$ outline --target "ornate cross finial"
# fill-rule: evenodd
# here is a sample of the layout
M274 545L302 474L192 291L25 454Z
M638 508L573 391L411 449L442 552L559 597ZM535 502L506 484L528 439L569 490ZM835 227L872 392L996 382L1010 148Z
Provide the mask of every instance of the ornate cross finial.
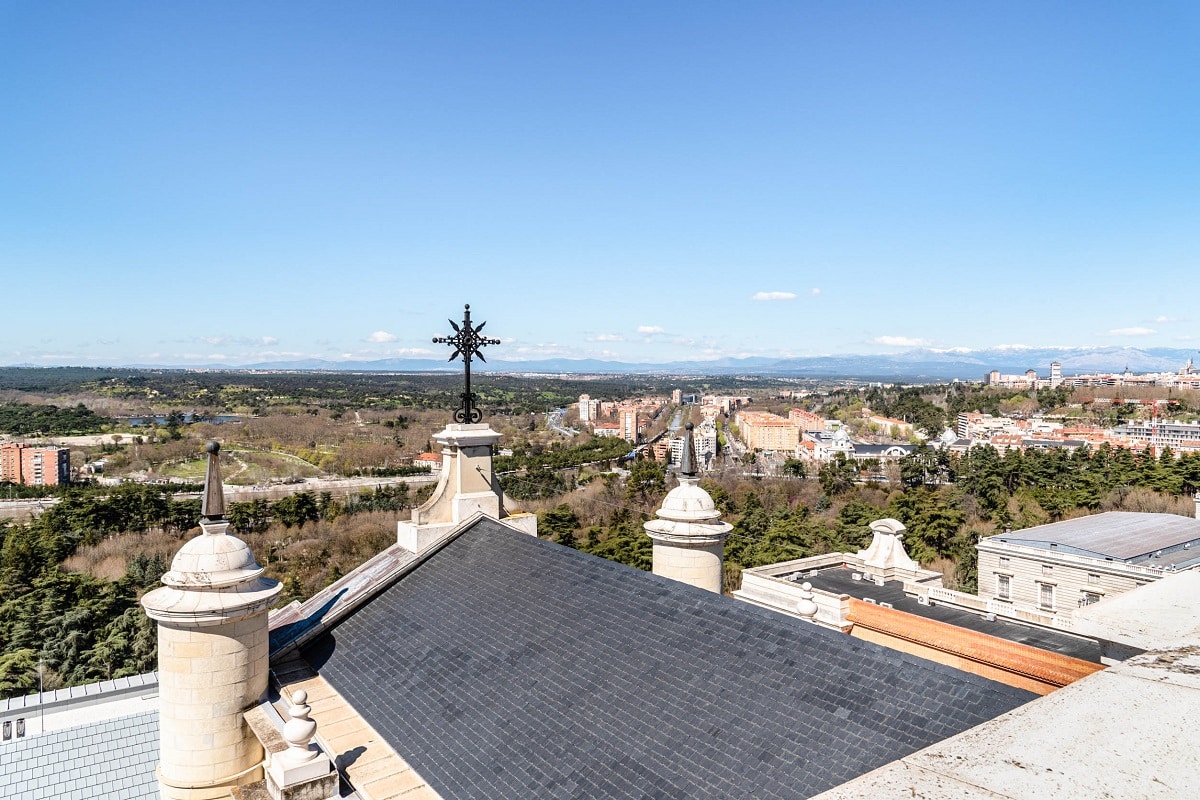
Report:
M476 326L472 326L469 303L464 308L464 317L461 327L452 320L448 320L455 331L455 335L450 337L436 337L431 341L455 346L455 350L448 360L452 361L461 354L464 364L465 389L461 396L461 405L454 413L454 419L460 423L479 423L482 419L482 411L476 407L476 398L471 389L471 361L474 356L487 363L481 351L482 346L500 344L500 340L481 336L480 332L487 323L483 321Z

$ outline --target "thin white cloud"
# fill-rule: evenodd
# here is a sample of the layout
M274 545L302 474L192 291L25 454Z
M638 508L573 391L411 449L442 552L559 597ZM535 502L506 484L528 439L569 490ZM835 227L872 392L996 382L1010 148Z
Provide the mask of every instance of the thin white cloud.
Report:
M274 351L268 350L266 351L261 351L251 354L256 358L299 358L310 357L311 354L298 351Z
M642 325L637 327L636 332L643 335L656 335L665 333L665 329L663 327L654 325Z
M888 346L909 347L919 347L928 345L929 341L924 339L901 336L884 335L873 338L871 343Z
M590 342L619 342L624 341L624 337L618 334L604 333L587 337L586 340Z
M752 295L751 299L757 301L781 301L792 300L796 298L796 294L792 292L778 291L760 291Z
M1132 327L1118 328L1109 330L1107 335L1120 336L1145 336L1157 333L1154 329L1140 326L1134 326Z
M200 336L190 340L176 340L182 343L190 341L215 346L230 345L253 346L271 346L277 344L279 340L273 336L250 337L227 335L213 335L211 336Z
M1152 321L1159 324L1171 323L1176 321L1174 318L1160 315Z
M398 337L388 332L382 330L378 330L366 337L366 341L373 343L389 343L398 341Z
M541 356L554 356L577 357L577 353L572 348L552 342L548 342L522 346L515 348L515 352L506 354L508 356L516 355L520 357ZM507 360L513 360L509 358Z
M391 348L382 350L374 349L359 349L353 352L342 352L335 357L345 360L369 360L392 357L425 357L444 354L428 348L418 347L414 348Z
M813 296L817 296L821 294L822 292L823 291L819 288L813 287L815 288L811 289L811 293Z

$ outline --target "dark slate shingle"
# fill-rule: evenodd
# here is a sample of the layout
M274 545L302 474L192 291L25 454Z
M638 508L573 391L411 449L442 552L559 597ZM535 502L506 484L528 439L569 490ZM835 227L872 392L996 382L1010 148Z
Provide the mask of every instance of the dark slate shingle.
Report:
M1032 694L512 531L484 519L304 649L312 665L447 799L610 798L805 798L1032 700Z

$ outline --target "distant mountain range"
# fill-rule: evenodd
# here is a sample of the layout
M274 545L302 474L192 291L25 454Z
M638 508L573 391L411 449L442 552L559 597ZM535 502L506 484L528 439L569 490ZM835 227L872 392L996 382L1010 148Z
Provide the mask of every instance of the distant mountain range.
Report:
M1198 351L1190 349L1111 347L1045 348L1012 347L977 350L950 350L916 349L894 354L810 356L780 359L760 357L654 363L631 363L590 359L559 358L533 361L492 361L472 365L475 372L560 374L741 375L876 379L920 381L961 379L978 380L993 368L1003 373L1021 373L1032 368L1046 378L1051 361L1060 361L1064 375L1098 372L1154 372L1179 370ZM458 372L461 363L442 360L405 358L364 361L337 361L312 359L244 364L174 365L125 364L125 368L154 369L236 369L302 371Z

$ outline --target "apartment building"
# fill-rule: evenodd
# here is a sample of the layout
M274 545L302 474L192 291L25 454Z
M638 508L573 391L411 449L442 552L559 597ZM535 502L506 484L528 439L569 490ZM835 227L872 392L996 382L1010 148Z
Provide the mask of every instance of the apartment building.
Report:
M825 427L825 419L819 415L807 411L802 409L794 408L788 412L788 420L800 427L801 430L823 430Z
M869 425L880 435L895 438L907 438L912 436L915 430L913 424L902 420L875 414L864 408L862 415Z
M27 485L59 485L70 482L70 449L53 446L41 446L23 443L7 442L0 445L0 482L6 482Z
M592 400L588 394L581 394L579 398L578 405L579 418L580 422L585 424L595 422L599 415L600 411L600 400Z
M636 410L627 410L620 411L619 418L620 434L627 442L636 443L638 436L638 415Z
M706 395L701 398L701 404L704 406L713 406L720 409L722 413L728 415L739 408L752 402L752 398L745 396L726 396Z
M774 414L763 412L739 411L735 419L740 431L741 438L748 448L769 451L794 452L799 445L801 429L796 423Z
M1115 436L1126 437L1132 444L1152 447L1158 450L1169 447L1176 452L1200 450L1200 423L1168 422L1131 422L1115 427L1112 432Z

